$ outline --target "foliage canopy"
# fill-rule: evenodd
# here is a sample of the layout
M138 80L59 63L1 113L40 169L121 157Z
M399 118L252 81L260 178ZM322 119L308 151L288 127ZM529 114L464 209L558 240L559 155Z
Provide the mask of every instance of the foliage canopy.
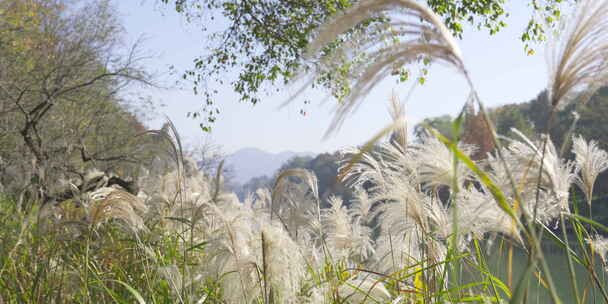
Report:
M214 84L227 82L239 96L239 101L255 104L261 101L263 93L273 85L287 82L300 70L314 69L319 72L315 84L330 90L334 97L341 99L350 93L346 75L352 72L352 62L345 60L332 67L324 66L323 62L307 62L303 60L309 42L315 36L317 28L331 17L362 1L356 0L291 1L265 0L159 0L172 6L190 21L199 21L202 31L209 34L208 51L194 60L194 67L184 73L183 78L192 80L194 92L203 96L203 113L193 113L194 118L203 114L204 121L200 126L207 131L220 113L220 108L215 99L218 92ZM480 30L485 29L492 35L506 26L506 18L510 15L505 0L425 0L427 6L440 16L455 36L462 38L468 25ZM546 40L546 32L561 15L561 3L573 0L530 0L531 17L521 36L526 53L533 54L532 43ZM379 16L379 18L364 22L324 49L322 56L331 56L339 45L353 39L356 33L367 35L379 35L377 24L387 20L391 16ZM401 81L408 80L410 73L407 68L399 66L395 73ZM237 76L231 79L227 76L231 71ZM424 75L417 80L424 82Z

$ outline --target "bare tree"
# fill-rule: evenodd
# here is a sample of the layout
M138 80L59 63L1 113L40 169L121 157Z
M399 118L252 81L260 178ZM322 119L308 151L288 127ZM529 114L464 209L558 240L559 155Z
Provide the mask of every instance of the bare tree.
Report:
M72 177L83 177L91 167L112 167L122 163L134 163L141 149L134 143L133 136L144 127L120 105L120 91L135 84L152 86L151 76L145 72L140 64L144 58L139 51L138 43L126 49L121 40L123 29L116 18L117 14L107 1L32 0L28 1L0 0L0 35L0 63L0 129L2 133L0 140L5 146L0 155L14 162L12 168L0 168L4 171L12 171L13 178L20 180L24 188L37 187L42 198L51 192L50 187L60 179Z
M211 135L206 135L191 147L187 149L186 154L196 162L198 169L207 174L215 175L221 164L221 174L225 183L229 183L234 177L234 168L228 165L222 163L227 156L222 149L222 146L213 141Z

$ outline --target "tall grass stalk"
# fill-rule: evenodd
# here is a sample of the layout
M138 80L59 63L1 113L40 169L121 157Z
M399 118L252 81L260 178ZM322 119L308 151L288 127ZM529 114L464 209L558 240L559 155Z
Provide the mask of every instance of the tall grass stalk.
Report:
M340 106L326 134L333 134L357 107L371 88L395 68L424 58L449 64L466 79L472 93L465 107L477 106L496 148L483 162L472 157L474 148L460 140L465 110L455 120L451 139L431 128L417 141L408 142L404 104L393 98L390 108L392 122L362 146L343 151L347 156L339 171L338 179L355 190L352 204L332 195L326 200L320 195L317 178L308 170L295 169L280 173L271 189L259 189L243 202L222 187L222 165L210 175L201 173L185 155L178 133L170 122L167 130L148 132L159 139L168 159L141 178L142 190L137 197L116 189L100 189L93 194L80 193L75 199L41 207L35 216L15 212L14 204L0 196L0 302L47 302L230 303L396 303L524 302L543 301L533 288L546 289L553 304L564 301L542 246L543 239L551 240L566 253L569 284L576 303L584 303L590 292L608 302L604 276L597 272L596 252L603 260L608 249L597 248L600 238L597 231L608 232L608 228L579 214L575 199L570 211L570 188L575 175L590 207L595 177L608 167L608 155L580 137L573 138L574 163L563 160L565 145L558 152L547 134L537 143L515 131L516 137L500 141L491 119L474 86L455 39L432 11L414 0L364 0L321 27L307 55L314 58L323 47L360 22L374 16L390 16L386 24L379 25L380 37L395 35L402 39L382 48L372 35L358 40L370 59L353 65L353 95ZM580 1L577 17L554 54L550 88L551 117L575 95L583 97L604 80L605 53L597 53L604 45L608 24L597 10L608 13L608 1L587 1ZM482 248L484 239L499 238L499 252L498 271ZM578 269L583 269L596 288L580 290ZM518 278L516 266L520 248L526 262ZM547 226L558 219L562 235L557 235ZM567 223L573 226L577 251L570 242ZM501 269L506 264L506 283L501 280ZM391 141L381 142L385 137L395 134ZM544 132L550 134L551 118ZM567 138L575 131L573 124Z

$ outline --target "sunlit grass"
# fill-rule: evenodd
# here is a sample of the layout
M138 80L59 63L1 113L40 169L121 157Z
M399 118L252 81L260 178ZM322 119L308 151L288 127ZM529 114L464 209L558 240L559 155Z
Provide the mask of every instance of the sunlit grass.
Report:
M0 303L419 303L563 303L608 302L605 274L608 228L578 213L579 200L572 195L575 186L580 186L589 203L596 176L606 169L606 153L581 137L574 137L574 161L567 160L547 135L535 142L514 129L514 137L500 142L472 85L473 97L497 148L481 161L472 158L476 146L459 141L465 116L464 109L453 125L453 140L430 128L415 141L408 143L403 106L393 101L392 123L363 146L342 151L348 156L339 174L340 180L356 190L353 202L345 202L339 197L319 198L317 179L310 171L296 169L280 173L272 189L259 189L242 202L222 187L221 166L213 177L202 173L183 154L180 138L171 123L167 131L149 132L165 140L172 164L140 178L141 190L136 196L107 186L90 193L77 193L72 200L42 205L32 201L30 210L19 209L14 199L0 195ZM364 1L325 26L312 48L318 48L369 15L395 9L424 22L393 23L410 28L399 33L412 39L391 47L387 54L368 45L380 61L361 66L363 78L355 82L355 96L340 109L329 132L335 131L364 95L396 63L403 64L426 56L449 63L470 80L457 45L434 13L410 0ZM583 88L594 87L602 73L592 73L593 80L558 67L552 83L554 111L581 79ZM578 20L582 28L574 26L571 34L582 42L589 33L588 20ZM555 54L576 54L577 43L565 43L565 52ZM571 67L576 57L557 60L559 67ZM594 6L584 1L579 16ZM594 66L597 57L582 66ZM393 140L381 141L395 131Z

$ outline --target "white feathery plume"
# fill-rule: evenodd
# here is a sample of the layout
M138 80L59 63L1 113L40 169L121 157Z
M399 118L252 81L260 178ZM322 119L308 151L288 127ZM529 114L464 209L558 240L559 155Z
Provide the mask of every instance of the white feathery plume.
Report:
M318 199L319 196L316 176L308 170L304 169L292 169L281 172L277 178L275 184L273 188L272 195L273 201L277 199L283 194L285 189L290 183L289 177L296 177L302 180L309 188L312 192L312 196Z
M378 154L381 158L385 160L385 163L388 168L391 168L395 171L403 172L404 173L412 171L415 166L414 160L412 158L411 152L409 149L406 151L400 146L389 143L383 143L379 145Z
M186 268L187 275L182 275L182 274L177 264L171 264L169 265L161 266L157 268L158 273L165 279L168 283L173 295L183 301L181 297L183 289L188 287L200 280L203 277L199 275L193 277L187 272L188 268ZM184 277L186 280L185 285L183 281Z
M122 221L129 228L134 231L146 230L147 229L140 214L147 212L147 207L139 198L124 191L114 189L110 191L104 199L99 201L95 201L88 206L88 219L93 226L97 226L111 219L117 219Z
M447 207L438 199L429 198L424 202L425 213L428 217L430 230L437 240L446 240L454 235L455 220L457 221L458 233L457 244L459 251L465 251L467 243L472 239L481 239L488 233L494 232L499 233L511 234L508 215L503 212L493 200L494 199L490 196L473 188L464 190L459 193L458 200ZM455 208L459 208L455 214Z
M301 215L306 213L307 208L315 208L317 217L320 221L321 214L317 178L315 174L308 170L302 169L289 169L280 173L276 179L275 184L272 190L271 211L271 220L273 215L277 214L284 225L288 225L287 227L292 235L296 235L301 222ZM287 210L289 216L294 220L292 223L286 222L280 214L286 211L286 207L280 204L286 202L290 205L300 207L302 214L296 214ZM291 181L294 176L302 181L306 188ZM302 200L309 200L312 199L313 203L306 203ZM290 227L289 224L293 224L297 227Z
M606 259L608 251L608 239L600 235L594 235L593 237L585 239L588 244L590 245L594 252L595 252L599 255L605 265L607 263Z
M417 39L421 36L430 35L438 35L432 38L437 39L438 46L446 50L443 50L446 61L461 60L461 53L454 39L447 28L433 11L415 1L407 0L368 0L360 2L347 10L346 12L320 27L318 38L312 42L309 47L309 54L316 54L321 48L361 22L372 17L380 15L393 14L400 11L404 17L408 17L416 21L422 20L430 24L408 22L404 20L393 18L389 23L403 27L403 34L408 34ZM455 65L459 62L454 62ZM426 32L430 31L434 33Z
M251 192L248 192L243 201L243 205L245 208L253 210L254 206L254 203L256 199L255 196L255 194Z
M608 0L581 0L578 4L575 16L567 26L565 31L549 45L548 58L549 76L548 94L552 107L563 108L575 98L579 97L579 102L586 103L596 89L605 84L608 79L608 17Z
M188 175L180 174L177 170L172 170L159 177L153 176L149 176L141 181L143 191L147 196L151 198L150 204L157 205L156 208L168 209L175 208L183 208L186 206L189 208L194 208L204 202L210 201L212 197L210 181L204 175L194 172Z
M376 198L387 201L378 208L380 235L377 241L376 258L381 269L390 273L411 266L424 261L439 261L444 257L439 249L443 246L439 240L433 237L429 221L431 215L428 208L430 196L416 190L413 186L401 182L390 185L394 190L386 196Z
M316 246L318 246L323 243L325 227L324 226L325 221L321 218L320 220L315 212L314 214L309 214L308 216L310 220L308 224L304 229L305 234L298 234L298 241L300 241L300 244L306 244Z
M505 161L504 163L494 155L490 154L485 162L490 169L488 173L495 185L503 191L511 207L519 214L523 212L531 216L533 215L536 207L537 219L541 222L546 222L558 216L560 211L561 207L553 204L555 195L551 194L553 188L548 184L546 174L543 175L540 188L537 187L538 180L539 158L535 144L531 142L526 142L527 138L519 140L510 139L508 147L502 147L502 155ZM513 189L509 179L509 172L514 180L516 189ZM539 204L535 206L536 196L536 191L539 191ZM515 201L518 196L522 201ZM503 164L507 164L506 169Z
M355 220L362 223L368 223L371 219L372 205L373 207L374 202L369 196L367 192L359 186L354 189L354 196L351 203L351 206L348 210L349 215Z
M407 232L391 231L389 226L387 230L382 230L377 242L375 261L372 265L372 267L383 273L392 273L405 270L409 268L418 267L422 264L430 265L445 260L447 254L447 250L444 243L422 232L419 227L410 221L411 225ZM427 273L441 273L442 266L429 269Z
M263 253L265 255L262 260L266 261L265 269L266 280L265 285L269 285L275 303L295 303L305 277L306 271L304 259L297 244L290 238L288 233L279 226L266 224L261 228L262 240L264 248Z
M404 177L408 184L411 184L415 178L416 173L414 160L409 150L406 152L397 145L389 143L382 143L374 149L364 152L360 160L351 167L349 171L345 173L345 178L353 188L361 188L364 184L368 192L373 194L374 197L379 195L379 193L388 193L391 189L391 185L398 183ZM343 153L356 155L362 152L356 148L349 148L342 150ZM350 165L350 161L346 163L340 170L342 170ZM373 201L378 201L374 198Z
M385 178L386 166L382 158L377 156L372 150L364 152L360 161L356 163L346 172L344 180L348 181L351 186L356 188L361 186L368 181L372 186L372 188L368 190L373 192L378 191L383 191L387 184ZM341 153L348 155L357 155L362 151L357 148L351 147L342 150ZM339 170L341 171L348 167L350 162L346 161Z
M574 163L570 161L565 161L560 158L558 152L553 145L547 145L547 149L545 156L543 169L548 174L551 184L553 192L555 195L555 201L559 206L561 211L569 213L570 212L569 205L569 191L571 186L575 179L575 175L574 172L576 168Z
M258 209L256 208L265 209L269 209L271 205L272 199L272 195L271 191L267 188L260 188L255 191L255 195L256 199L253 203L253 209Z
M222 289L228 292L223 296L228 303L238 303L254 301L264 296L265 291L272 291L275 302L286 303L294 303L305 276L305 260L299 248L279 222L269 222L267 217L259 217L252 210L238 203L217 205L210 204L209 209L213 211L220 222L215 230L209 234L213 236L207 247L208 254L211 258L205 265L206 271L215 279L221 278ZM259 272L264 269L263 273Z
M416 148L412 147L406 153L397 146L389 143L382 145L378 148L364 153L363 161L356 164L351 168L349 178L356 187L364 185L368 191L363 198L358 198L365 203L363 208L357 200L350 213L356 219L362 214L367 214L369 220L378 217L378 225L380 229L380 236L377 241L376 254L376 262L383 271L396 271L409 265L413 265L425 259L426 250L420 247L439 248L441 244L434 244L428 247L422 243L436 242L423 235L429 232L428 220L429 212L426 206L429 196L419 191L418 179L415 174L415 170L411 168L415 163L414 158L408 153ZM437 259L441 255L435 250L431 250ZM370 208L374 203L378 203L378 207Z
M508 148L502 147L501 154L505 160L506 168L501 160L494 154L489 154L485 162L489 168L488 173L496 186L503 191L503 192L510 201L514 200L516 196L509 180L509 172L514 179L516 188L520 196L525 195L529 193L533 193L536 186L536 180L533 171L530 167L531 162L521 161L521 155L529 155L531 150L524 144L517 141L512 141ZM519 154L516 152L517 146L524 148L526 154Z
M360 221L357 220L352 223L351 229L351 233L350 258L352 262L358 263L362 263L366 261L375 255L375 250L374 241L372 237L372 230L369 226L365 225Z
M557 212L569 212L569 207L568 203L570 186L574 182L575 176L575 167L573 162L561 160L557 151L550 138L546 138L547 142L543 160L543 169L541 181L541 187L551 190L552 197L546 197L546 199L539 200L538 204L549 204L540 208L531 204L526 204L525 209L530 212L534 210L539 211L539 209L550 210L557 208ZM538 171L540 167L542 152L535 143L530 140L522 133L515 129L511 129L522 141L514 141L508 146L513 155L517 157L521 167L531 171L529 176L533 178L538 175ZM536 214L541 218L544 214ZM560 213L554 213L554 216Z
M411 145L412 157L416 166L416 173L421 184L424 184L425 188L440 186L452 186L455 178L460 187L463 183L472 178L472 173L468 167L463 166L459 166L455 177L453 165L454 159L453 153L446 146L433 136L427 135L421 137L420 142L415 144ZM467 155L471 155L475 151L474 146L459 144L459 149Z
M396 171L386 170L385 184L382 191L377 191L373 193L372 200L375 202L384 202L373 213L373 217L377 214L381 214L380 226L386 225L391 226L395 229L408 229L409 223L404 227L399 226L405 218L411 219L422 228L426 230L426 216L424 206L425 199L427 199L427 195L419 191L420 187L416 182L415 177L402 172Z
M259 217L264 217L270 219L271 193L267 188L259 188L253 193L248 193L244 200L242 204L245 209ZM238 205L238 196L234 200Z
M442 240L446 240L452 233L453 224L452 223L452 215L449 208L445 207L442 202L437 199L431 199L433 198L427 200L424 204L425 213L429 219L430 225L430 229L437 239ZM464 223L459 223L460 230L464 226L466 227Z
M589 204L591 204L592 195L595 182L599 174L607 169L608 169L608 153L598 147L598 143L592 140L588 142L584 140L582 136L573 137L573 145L572 149L575 155L575 160L576 164L579 169L580 175L577 175L575 182L583 191Z
M321 234L322 228L320 228L321 224L316 217L311 217L311 224L305 228L303 232L298 234L294 240L299 247L299 252L303 257L308 265L313 269L321 269L326 261L322 246L323 246L323 235Z
M260 278L256 268L256 258L254 254L261 248L261 242L255 239L255 233L256 229L252 225L253 223L247 220L247 212L237 207L229 212L227 212L218 206L211 205L210 209L220 221L217 228L211 234L214 238L210 240L207 246L208 254L210 258L207 262L205 270L216 279L223 278L220 281L224 290L231 291L224 295L225 300L230 303L248 302L261 294L259 289L254 282L259 282Z
M405 120L406 114L405 103L399 101L399 99L393 92L393 94L390 100L389 108L389 113L394 123L401 119ZM391 136L391 138L394 142L393 144L399 146L400 149L404 151L407 150L408 139L407 128L407 123L403 123L401 127L394 132ZM394 140L392 137L394 135L395 136Z
M353 258L359 262L363 261L369 257L370 253L373 253L373 243L371 239L371 229L365 226L354 223L349 214L347 209L343 204L343 199L333 196L328 199L331 207L323 211L324 230L326 234L326 238L325 242L334 256L332 257L339 260Z
M467 242L472 239L481 239L489 233L500 233L510 236L515 240L522 241L518 231L507 214L502 210L494 200L493 196L486 191L477 190L474 186L460 191L457 201L448 207L444 206L438 199L428 199L425 203L425 211L431 223L431 228L437 239L444 240L453 235L454 221L454 208L458 208L457 217L457 225L459 233L457 245L461 251L465 251Z
M316 175L309 170L299 169L293 169L282 172L278 177L269 200L270 204L268 210L272 209L272 216L276 216L295 241L303 237L302 233L315 232L310 237L316 240L321 231L315 231L316 226L309 230L311 223L321 221L321 216L320 203L318 195L318 188ZM292 177L297 177L299 181L293 180ZM264 199L268 202L268 197Z
M522 134L519 134L520 140L510 139L508 147L502 147L502 155L508 168L503 167L503 162L494 155L489 155L485 163L489 166L488 174L496 186L502 190L510 205L518 214L525 213L532 217L536 211L536 219L541 223L546 223L559 216L560 212L568 210L567 200L568 192L559 189L568 189L573 177L571 163L565 163L557 157L550 151L555 151L551 142L547 143L546 156L540 188L538 187L538 171L540 167L540 152L535 144ZM516 189L512 187L506 170L509 171L514 181ZM539 194L538 204L535 204L537 190ZM512 236L517 236L518 232L513 228ZM512 131L516 134L520 133L516 130ZM515 201L518 196L521 201ZM553 186L554 182L557 187Z
M391 299L391 295L390 294L382 282L378 282L378 280L370 276L359 277L361 276L355 276L342 283L338 289L338 295L347 303L366 303L370 302L377 303L385 303Z
M516 240L521 241L520 237L514 224L508 214L505 213L494 200L493 196L487 191L480 191L473 187L462 191L459 195L458 203L449 207L452 208L459 208L458 213L458 227L465 233L469 234L476 239L482 239L488 233L500 233L511 236ZM454 221L451 216L449 221ZM451 209L448 214L452 214Z
M312 198L309 194L309 187L302 184L293 184L285 194L278 211L281 221L294 239L297 239L300 234L304 232L314 221L319 219L320 210L317 199Z
M320 27L316 39L309 44L308 58L318 55L324 46L333 41L364 20L375 17L387 17L387 21L378 26L379 36L357 37L359 41L351 41L335 52L346 57L346 62L354 62L352 69L355 74L347 76L348 80L353 82L349 97L337 108L335 117L325 136L337 131L347 116L354 111L362 98L381 80L392 73L395 68L426 58L431 60L444 62L454 67L461 73L465 74L461 52L450 32L437 15L427 7L414 0L364 0L354 5L338 16ZM355 60L362 55L350 52L352 48L364 50L365 54L364 60ZM310 80L299 92L306 88L314 80ZM388 46L385 40L393 41ZM330 62L336 62L336 59L329 59Z
M412 221L407 219L402 220L410 225L405 233L401 228L394 231L388 227L382 230L376 244L376 249L375 262L372 267L384 273L393 273L416 265L424 259L421 248L423 242L422 237L422 233ZM404 222L401 226L405 226Z

